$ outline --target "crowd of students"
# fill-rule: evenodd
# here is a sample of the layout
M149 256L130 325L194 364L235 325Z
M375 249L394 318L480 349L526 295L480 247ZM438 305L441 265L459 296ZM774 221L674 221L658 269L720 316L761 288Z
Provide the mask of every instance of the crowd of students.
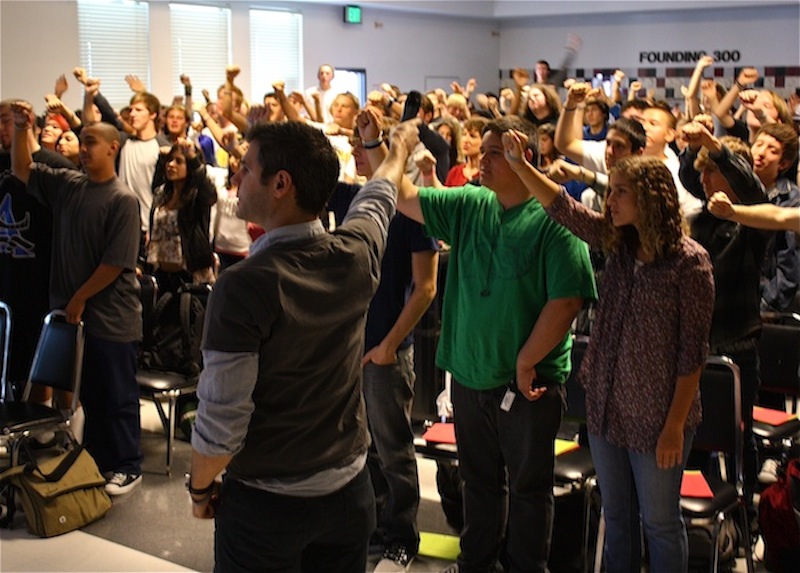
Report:
M520 68L500 93L478 93L475 80L422 94L413 129L398 126L410 93L388 83L369 93L363 107L355 95L335 89L335 69L326 63L318 69L319 85L302 94L277 81L261 102L249 101L235 82L241 69L229 65L213 102L207 88L198 102L189 76L180 76L184 91L166 106L132 75L130 106L115 111L100 93L101 80L76 67L74 77L84 88L83 109L74 113L60 99L69 82L61 75L38 118L29 102L0 101L0 205L7 242L0 258L0 297L11 305L15 323L10 379L23 383L42 316L56 306L87 325L82 438L104 472L112 495L127 493L141 483L136 355L142 329L135 274L154 273L162 291L176 291L184 282L216 283L245 297L228 308L252 330L237 339L215 291L210 322L238 343L210 334L193 447L198 481L189 482L197 517L215 516L215 474L230 464L230 480L283 497L318 497L351 487L368 467L379 518L371 541L382 551L376 571L407 571L420 546L415 514L420 500L410 416L414 382L412 329L435 297L438 250L451 251L437 364L454 375L452 400L465 498L459 571L489 571L499 560L508 571L545 571L552 525L553 442L561 417L572 324L584 303L593 302L589 349L578 376L587 391L588 433L605 509L607 571L638 569L640 516L649 548L651 571L686 570L688 547L678 501L681 476L700 417L698 383L707 353L730 355L741 370L745 449L745 496L752 513L759 465L751 417L760 383L757 347L763 310L798 310L800 277L797 96L785 100L773 91L753 88L759 74L745 67L729 87L703 75L714 59L700 59L678 107L642 96L633 81L624 100L624 73L616 71L609 94L579 79L551 79L546 61L537 64L535 82ZM380 279L356 297L367 311L366 323L337 315L351 351L356 344L364 379L356 403L342 402L349 445L331 444L323 463L258 464L253 456L271 453L246 446L247 424L222 431L218 421L259 415L275 405L246 391L271 391L264 375L268 332L258 347L243 303L260 308L244 279L262 263L239 264L256 254L317 236L316 219L340 239L364 232L381 252ZM287 148L337 162L331 188L308 198L309 176L325 181L329 174L279 152L282 137ZM324 298L345 295L292 284L281 266L271 270L287 290L268 288L283 305L314 292ZM235 372L251 378L253 386L238 385L235 400L217 388ZM362 197L389 197L388 185L397 192L397 215L383 228L392 210ZM236 537L219 536L218 558L231 559ZM352 230L359 216L383 230ZM285 313L308 328L299 309ZM270 548L283 557L296 545ZM309 269L325 258L314 249ZM225 528L244 527L227 515ZM368 419L372 447L362 437ZM304 265L295 252L285 264ZM283 323L275 331L294 340ZM59 398L37 393L40 402ZM288 374L269 368L282 381Z

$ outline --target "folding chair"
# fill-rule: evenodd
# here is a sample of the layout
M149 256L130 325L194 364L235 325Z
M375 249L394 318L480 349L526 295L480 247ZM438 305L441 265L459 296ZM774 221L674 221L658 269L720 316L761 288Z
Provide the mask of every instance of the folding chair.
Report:
M8 305L4 302L0 300L0 348L2 348L2 353L0 379L0 403L5 403L10 389L8 385L7 375L10 344L12 323L11 322L11 311Z
M166 475L171 475L171 467L178 399L183 395L195 393L199 379L199 374L186 374L179 372L139 366L136 377L140 392L140 396L153 402L155 406L164 430L166 439L166 464L165 471ZM142 287L143 307L150 297L154 299L156 295L153 290L155 282L151 277L145 275L140 280ZM186 284L181 290L187 289L194 293L207 297L212 289L209 285L190 285ZM162 401L167 403L165 408Z
M797 404L800 393L800 315L792 313L762 313L764 319L759 347L761 386L762 392L779 396L780 400L784 407L777 411L773 408L759 408L754 414L753 432L761 440L761 446L767 450L777 451L781 456L786 456L794 440L800 433L800 421L797 417L798 412ZM791 400L792 406L790 410L793 416L784 416L786 401Z
M710 523L712 527L710 570L713 573L719 570L719 552L718 539L722 523L731 514L738 514L740 529L742 534L748 573L753 573L754 569L749 521L743 495L743 479L742 474L743 446L739 368L726 356L708 356L700 381L703 417L694 439L692 451L717 455L716 463L700 468L711 490L711 497L695 497L681 496L681 508L687 523ZM734 463L726 464L727 459Z
M19 465L20 452L25 440L45 431L69 430L70 418L78 407L82 370L84 340L83 323L71 324L66 321L66 313L57 309L46 316L32 362L22 400L0 403L0 443L4 443L10 455L10 467ZM55 389L72 393L72 400L65 410L28 401L33 384L47 385ZM14 513L13 496L7 496L8 510L1 522L5 525L11 524Z
M77 408L79 399L83 357L84 335L82 322L76 325L67 322L65 312L56 309L46 316L34 356L22 400L18 402L6 402L0 405L0 439L8 444L13 466L17 464L21 440L42 432L68 428L70 418ZM72 393L72 400L65 411L35 403L28 402L33 383Z
M584 495L583 508L583 534L582 561L585 571L589 571L591 567L589 556L591 514L593 505L592 500L596 486L596 472L587 443L578 448L561 454L555 457L554 472L554 485L573 491L582 491ZM581 429L585 426L586 419L585 394L582 387L577 381L577 375L582 363L590 338L584 335L576 335L573 339L573 344L571 356L572 367L570 375L566 382L567 408L562 427L569 427L578 424ZM574 435L569 439L575 439Z

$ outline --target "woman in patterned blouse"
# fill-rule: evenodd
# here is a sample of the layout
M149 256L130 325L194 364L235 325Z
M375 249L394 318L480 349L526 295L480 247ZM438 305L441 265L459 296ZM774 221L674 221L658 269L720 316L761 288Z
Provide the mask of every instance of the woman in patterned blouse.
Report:
M690 237L681 213L674 181L668 169L657 158L631 157L619 161L612 170L603 213L595 213L568 196L562 187L539 173L524 156L524 144L518 133L504 135L506 159L530 192L546 209L548 214L594 248L602 248L608 257L600 286L595 327L578 377L586 390L587 422L590 446L602 492L607 531L604 560L607 571L638 571L641 565L640 540L640 514L649 546L651 572L676 572L688 569L688 543L679 505L682 474L700 417L699 380L706 356L714 295L712 268L708 253Z

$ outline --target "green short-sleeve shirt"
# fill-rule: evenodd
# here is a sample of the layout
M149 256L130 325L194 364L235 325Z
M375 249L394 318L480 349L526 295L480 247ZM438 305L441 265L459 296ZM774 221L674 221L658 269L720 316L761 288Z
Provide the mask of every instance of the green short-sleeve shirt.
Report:
M420 188L419 195L427 233L452 245L445 288L442 330L437 355L437 364L452 373L459 382L472 389L491 389L505 384L514 377L517 354L529 335L544 305L551 299L579 297L589 299L597 298L587 245L550 218L537 200L531 199L508 210L504 209L490 188L469 186L444 189ZM566 336L537 367L538 376L563 384L569 372L570 338Z

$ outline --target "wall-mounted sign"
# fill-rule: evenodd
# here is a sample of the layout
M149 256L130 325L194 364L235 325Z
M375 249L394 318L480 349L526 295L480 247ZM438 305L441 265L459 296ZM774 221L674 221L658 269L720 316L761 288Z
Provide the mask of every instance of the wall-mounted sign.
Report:
M714 50L710 54L704 50L698 51L645 51L639 52L639 63L694 63L704 56L710 55L714 58L715 62L739 62L741 58L740 50Z

